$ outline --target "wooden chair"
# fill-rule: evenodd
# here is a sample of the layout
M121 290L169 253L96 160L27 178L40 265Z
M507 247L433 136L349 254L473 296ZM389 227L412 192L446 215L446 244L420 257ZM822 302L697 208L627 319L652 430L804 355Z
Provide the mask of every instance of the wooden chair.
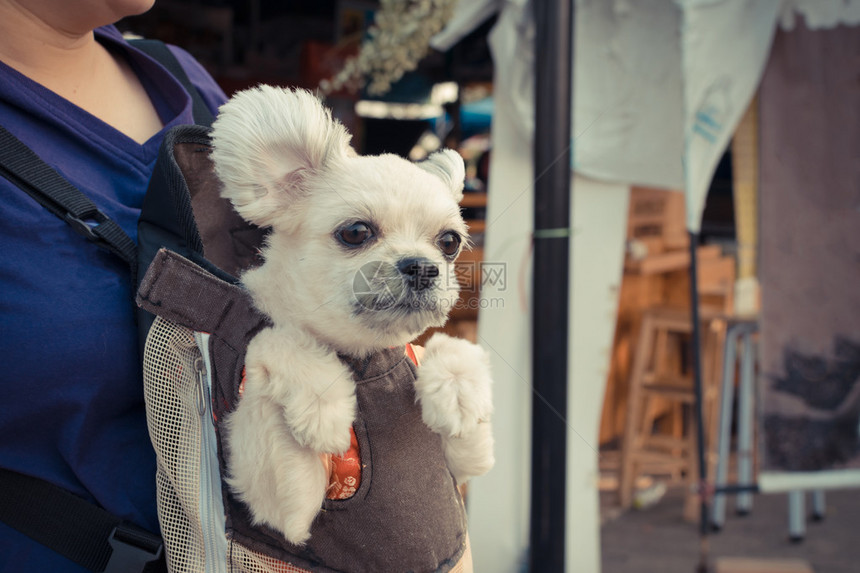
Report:
M684 512L687 518L694 519L699 509L693 487L699 482L695 425L695 398L689 354L692 325L690 312L682 309L656 307L644 311L632 365L628 391L627 412L621 452L619 486L619 502L624 510L633 504L636 478L643 473L666 476L673 482L686 482L691 486ZM725 321L722 314L703 309L701 315L703 392L707 442L714 445L717 428L716 407L719 387L722 350L725 333Z

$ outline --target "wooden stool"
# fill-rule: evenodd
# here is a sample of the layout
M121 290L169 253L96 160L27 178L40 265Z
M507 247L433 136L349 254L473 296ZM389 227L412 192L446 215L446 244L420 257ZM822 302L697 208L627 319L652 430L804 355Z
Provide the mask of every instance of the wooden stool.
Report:
M674 482L683 480L693 486L699 482L695 425L695 396L689 354L682 351L689 348L692 323L689 310L671 308L651 308L644 312L629 381L627 409L621 454L619 485L619 499L622 509L632 506L636 478L641 474L669 475ZM706 435L715 435L717 393L725 327L721 315L702 310L702 370ZM699 509L692 487L685 506L685 516L693 520ZM664 414L668 414L669 425L658 423Z

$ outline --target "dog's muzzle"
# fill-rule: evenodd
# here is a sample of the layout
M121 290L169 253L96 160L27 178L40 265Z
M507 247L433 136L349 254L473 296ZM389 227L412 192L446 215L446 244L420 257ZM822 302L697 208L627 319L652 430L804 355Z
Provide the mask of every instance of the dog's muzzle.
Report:
M397 267L399 271L403 276L408 287L415 291L419 292L427 289L433 286L434 282L440 273L438 266L430 260L422 258L408 258L398 262Z

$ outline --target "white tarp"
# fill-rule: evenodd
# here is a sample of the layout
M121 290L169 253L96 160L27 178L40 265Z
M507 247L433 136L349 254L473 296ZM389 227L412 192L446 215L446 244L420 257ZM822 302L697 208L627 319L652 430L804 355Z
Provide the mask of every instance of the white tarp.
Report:
M573 166L576 171L593 178L678 190L683 189L683 105L681 53L680 49L681 11L672 0L603 1L599 0L582 0L577 2L575 15L574 86Z
M780 6L780 0L578 0L576 7L575 71L573 149L575 171L598 179L687 191L687 228L698 232L707 192L716 166L750 100L764 65Z
M577 0L575 11L573 165L575 172L600 180L686 191L689 230L699 231L704 203L713 173L760 79L777 23L789 28L796 17L803 17L811 29L860 22L860 3L856 0ZM524 47L532 34L526 0L506 2L489 0L461 1L453 21L433 42L434 48L446 49L497 10L512 10L521 15L511 34L513 43L497 46L494 59L513 67L512 104L520 113L512 120L531 133L533 51Z
M767 59L781 5L780 0L677 0L682 9L680 41L682 90L684 95L683 119L685 145L681 154L685 163L684 185L687 209L687 229L699 231L706 197L714 171L757 87Z

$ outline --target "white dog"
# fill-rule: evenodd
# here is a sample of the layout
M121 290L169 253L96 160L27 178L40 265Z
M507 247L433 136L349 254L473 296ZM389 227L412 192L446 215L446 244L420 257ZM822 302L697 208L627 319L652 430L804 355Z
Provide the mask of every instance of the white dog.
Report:
M443 325L457 297L453 263L468 239L458 204L462 196L464 168L460 155L447 149L415 164L393 155L360 157L349 147L349 135L311 93L262 86L239 93L223 106L213 128L213 160L226 197L245 220L273 229L262 252L265 263L241 276L257 307L270 317L273 326L259 333L247 347L245 394L227 421L229 484L250 509L255 523L266 524L282 533L287 540L300 545L309 538L311 525L325 497L328 480L320 455L345 452L356 410L355 385L350 371L337 354L359 357L409 342L429 327ZM436 334L427 344L415 387L424 423L441 435L447 466L458 483L489 470L493 463L490 417L492 409L488 360L485 351L466 341Z

